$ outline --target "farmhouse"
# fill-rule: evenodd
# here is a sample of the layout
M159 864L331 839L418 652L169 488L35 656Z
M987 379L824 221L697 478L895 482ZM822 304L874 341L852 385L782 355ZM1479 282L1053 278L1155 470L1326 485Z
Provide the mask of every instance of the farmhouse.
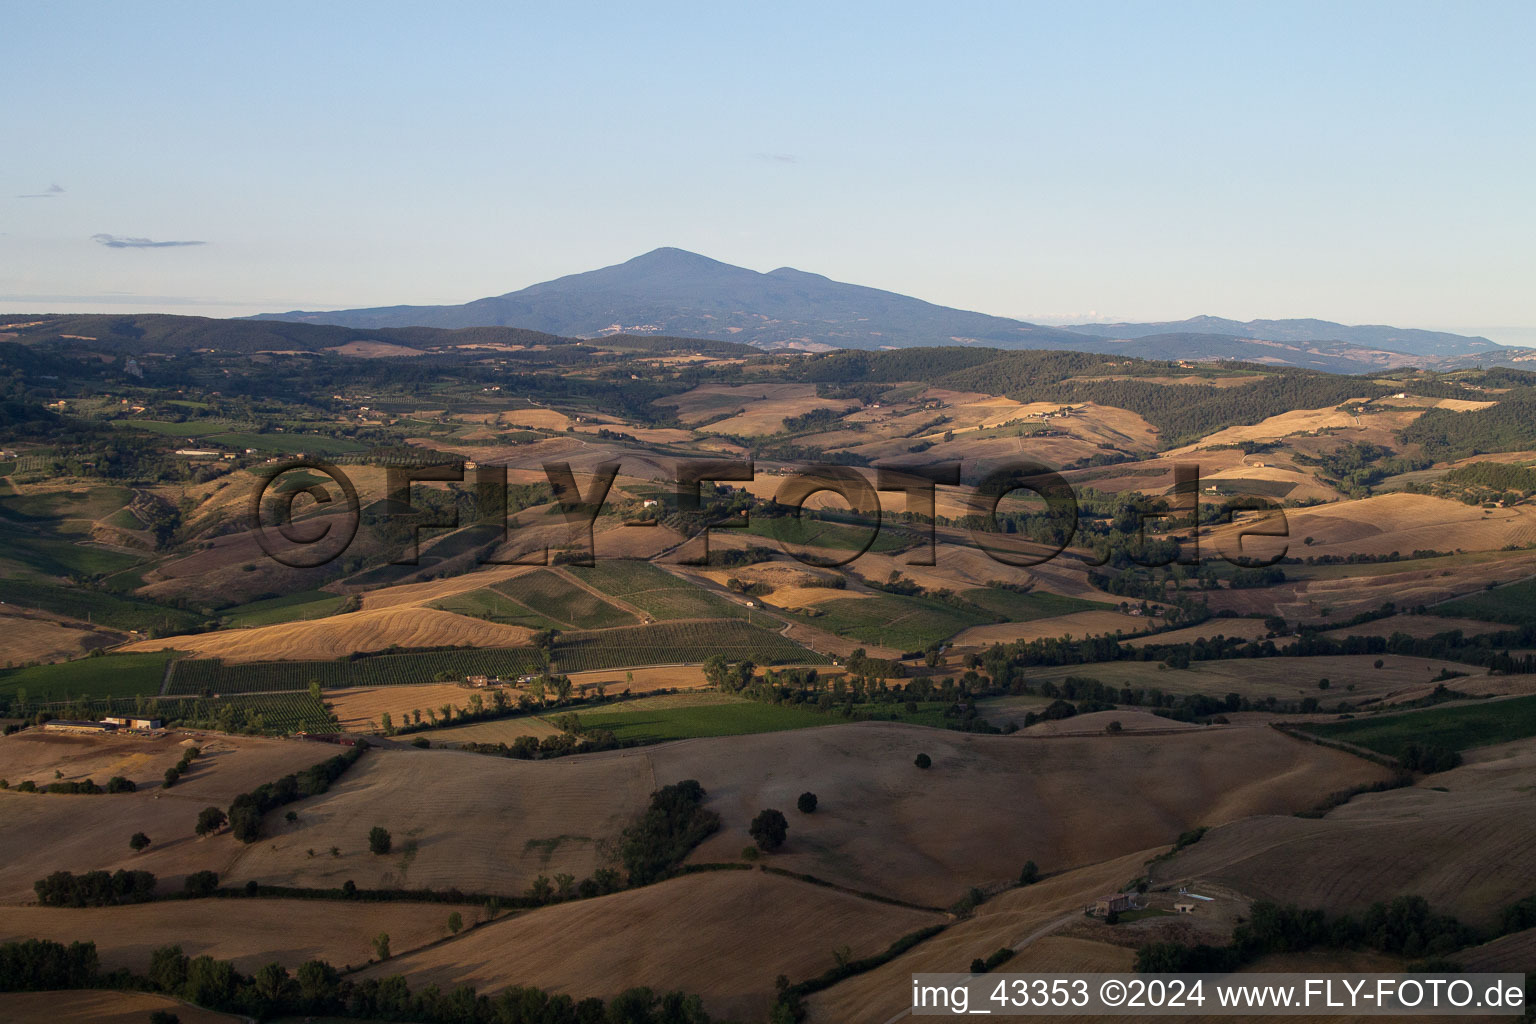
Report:
M1135 894L1122 892L1102 897L1096 900L1092 907L1092 913L1102 916L1111 913L1118 913L1135 909Z
M163 725L162 720L157 718L141 718L107 717L102 720L108 724L121 728L148 731L161 729Z
M65 732L95 734L115 732L117 727L114 723L102 722L66 720L57 719L48 721L44 725L45 731Z

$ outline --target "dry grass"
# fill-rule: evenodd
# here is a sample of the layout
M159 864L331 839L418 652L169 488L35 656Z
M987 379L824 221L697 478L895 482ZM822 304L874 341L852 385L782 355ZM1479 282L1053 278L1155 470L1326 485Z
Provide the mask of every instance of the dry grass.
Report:
M427 730L419 734L430 740L434 746L454 747L466 743L504 743L511 745L518 737L529 736L538 739L559 734L560 730L542 718L532 715L526 715L509 718Z
M343 345L330 348L326 351L341 355L363 358L417 357L427 354L424 350L376 341L353 341Z
M1459 629L1466 636L1508 630L1514 627L1504 624L1430 615L1410 615L1400 614L1364 623L1328 631L1322 635L1334 638L1342 638L1350 636L1376 636L1387 637L1399 632L1415 638L1424 638Z
M488 706L491 701L490 694L483 690L472 690L454 683L434 683L417 685L345 688L327 691L324 697L338 717L344 732L374 732L380 724L383 713L389 712L396 727L405 724L406 716L413 710L439 709L446 703L461 709L468 707L470 694L479 693Z
M570 873L581 879L609 861L610 846L656 787L645 752L638 752L526 762L436 749L373 752L325 794L296 806L301 818L296 827L279 826L272 838L249 848L229 877L236 885L252 878L275 884L335 887L352 878L362 888L458 888L470 892L521 894L538 874ZM367 832L380 824L394 834L394 853L376 858L367 851ZM342 854L334 857L327 852L334 845Z
M19 664L34 661L48 662L73 659L95 648L112 645L120 635L67 625L38 613L22 613L8 609L0 614L0 634L4 635L4 662Z
M524 628L488 622L436 609L412 607L394 607L371 611L360 611L323 618L245 629L141 641L125 646L124 651L145 651L171 648L189 653L192 657L217 657L229 662L333 659L357 652L378 651L393 647L414 648L447 647L508 647L524 644L533 632Z
M246 1018L199 1008L168 997L152 993L97 990L75 990L62 992L0 993L0 1019L17 1024L141 1024L155 1011L173 1012L183 1024L242 1024Z
M147 972L152 952L159 947L178 943L189 956L207 955L235 962L236 969L249 974L276 960L291 971L309 959L321 959L338 966L366 963L374 954L370 939L381 931L390 934L393 951L409 950L449 935L446 918L453 908L428 904L324 902L280 899L229 900L207 899L101 908L8 907L0 920L0 942L32 937L67 943L78 940L95 942L105 970L124 968L141 973ZM459 908L467 922L482 914L481 908Z
M1335 910L1359 909L1375 901L1413 893L1475 925L1488 925L1502 906L1529 895L1531 878L1536 876L1536 817L1530 813L1530 783L1536 768L1536 741L1525 740L1477 751L1462 768L1429 777L1416 787L1360 796L1321 819L1259 816L1220 827L1173 859L1153 867L1154 884L1214 881L1250 896Z
M1020 623L997 623L971 627L956 635L951 642L956 647L988 647L997 643L1005 644L1038 639L1070 636L1078 639L1093 635L1142 632L1154 626L1159 620L1143 616L1134 616L1106 610L1077 612Z
M774 980L780 973L796 979L812 976L834 966L833 950L847 946L855 957L877 953L901 935L943 920L937 915L890 906L757 871L729 871L687 876L638 890L552 907L493 923L452 942L369 969L363 978L405 973L415 986L435 983L445 990L466 982L487 993L515 984L534 985L574 996L609 998L630 987L644 985L661 991L679 989L701 994L711 1015L747 1020L763 1020L774 994Z
M1310 555L1387 554L1396 550L1405 556L1415 550L1495 551L1507 546L1536 543L1536 507L1525 506L1488 510L1447 499L1407 493L1390 493L1357 500L1287 511L1291 553ZM1268 557L1281 541L1251 537L1243 546L1252 558ZM1218 551L1234 550L1230 527L1217 530L1210 538ZM1308 546L1301 543L1310 536L1314 542Z
M1536 927L1504 936L1489 943L1458 953L1456 959L1466 970L1476 972L1530 972L1532 964L1536 964Z
M168 790L145 784L144 774L156 779L181 756L184 734L165 737L134 779L142 784L137 793L84 796L0 792L0 895L0 901L32 901L32 883L55 870L142 869L155 873L168 891L179 890L185 874L205 868L225 875L244 849L226 833L200 840L192 833L198 812L211 804L226 808L236 795L331 757L338 748L301 741L199 734L190 738L205 752L176 786ZM0 758L25 760L51 779L54 764L77 771L115 756L122 737L44 736L24 733L0 739ZM140 855L127 848L130 835L144 831L154 844ZM106 781L98 771L96 782Z
M695 851L694 861L733 859L742 846L750 819L765 806L791 810L800 791L816 791L822 802L814 816L791 815L788 845L774 856L774 863L840 883L929 905L948 905L970 885L1013 879L1027 859L1049 872L1169 841L1194 825L1299 809L1352 782L1385 777L1385 771L1368 762L1264 729L1193 730L1177 735L1040 739L960 734L900 725L869 723L715 740L692 740L650 748L654 775L660 782L696 777L709 792L708 805L722 815L722 831ZM911 763L918 752L928 752L935 765L925 773ZM1114 802L1115 815L1099 814L1099 797Z
M385 587L362 594L362 609L368 611L407 606L425 606L431 603L486 587L534 570L535 566L499 566L483 568L477 571L424 582Z
M1392 655L1381 656L1383 668L1374 668L1377 655L1330 655L1301 659L1281 657L1253 659L1239 658L1192 662L1188 669L1168 669L1160 662L1118 661L1036 669L1033 678L1059 682L1067 676L1091 677L1113 687L1158 688L1170 693L1201 693L1217 697L1234 692L1253 700L1274 696L1281 700L1296 700L1312 695L1330 703L1343 699L1356 703L1368 699L1402 699L1427 687L1442 671L1473 672L1472 679L1485 678L1480 670L1457 662ZM1321 690L1317 683L1326 677L1330 682L1329 690ZM1485 677L1508 682L1512 677ZM1457 685L1469 679L1455 679L1450 685Z

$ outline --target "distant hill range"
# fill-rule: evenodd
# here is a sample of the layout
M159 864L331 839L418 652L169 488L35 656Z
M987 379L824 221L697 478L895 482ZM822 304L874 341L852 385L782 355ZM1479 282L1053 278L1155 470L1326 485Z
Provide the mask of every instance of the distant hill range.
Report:
M888 291L843 283L788 267L761 273L674 248L660 248L618 265L559 278L512 292L457 305L380 307L320 312L298 311L260 315L249 319L332 325L356 329L511 327L554 335L594 338L617 334L695 337L744 343L766 349L898 348L956 344L1018 349L1065 349L1161 359L1240 360L1355 374L1411 364L1435 368L1508 362L1518 350L1503 349L1488 339L1383 326L1349 326L1312 319L1237 321L1205 316L1178 322L1051 327L942 306Z

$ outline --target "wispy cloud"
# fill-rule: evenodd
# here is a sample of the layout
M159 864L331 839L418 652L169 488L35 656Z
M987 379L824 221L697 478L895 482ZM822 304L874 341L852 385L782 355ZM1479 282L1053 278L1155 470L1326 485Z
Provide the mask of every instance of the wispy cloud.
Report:
M756 154L758 158L766 161L784 163L799 163L799 156L792 154L773 153L765 152L760 152Z
M104 246L117 249L130 248L153 248L199 246L208 244L200 240L168 240L160 241L139 237L125 237L102 233L91 236L93 240Z
M61 186L54 182L48 189L43 192L17 195L16 198L28 199L37 198L55 198L67 191Z

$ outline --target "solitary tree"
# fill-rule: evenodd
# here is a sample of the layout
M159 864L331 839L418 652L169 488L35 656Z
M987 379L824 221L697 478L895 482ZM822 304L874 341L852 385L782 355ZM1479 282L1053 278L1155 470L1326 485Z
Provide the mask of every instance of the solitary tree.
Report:
M390 959L390 938L388 933L381 932L372 940L377 956L379 960L386 960Z
M452 934L455 934L462 929L462 919L461 915L458 911L454 911L449 914L447 925Z
M779 810L770 808L761 811L750 824L749 832L759 848L766 852L770 852L782 846L787 837L788 824L786 818Z
M225 812L217 807L211 806L205 808L199 813L195 828L196 834L200 837L216 832L223 827L227 820Z
M1039 878L1039 868L1033 860L1028 860L1022 868L1019 878L1019 885L1024 886L1034 884Z
M368 838L370 852L376 855L384 855L390 852L392 845L392 837L389 831L380 826L374 826L370 831Z
M185 878L184 889L187 894L194 897L205 897L210 896L218 889L219 877L215 872L208 870L204 870L191 873Z
M925 753L919 753L915 759L914 764L921 769L927 769L931 767L932 761L929 755Z
M804 814L808 814L812 813L817 809L818 803L818 798L813 792L804 792L799 797L797 801L797 807L800 812Z
M136 832L131 837L129 843L131 849L135 852L140 852L150 845L151 841L145 833L141 832Z

